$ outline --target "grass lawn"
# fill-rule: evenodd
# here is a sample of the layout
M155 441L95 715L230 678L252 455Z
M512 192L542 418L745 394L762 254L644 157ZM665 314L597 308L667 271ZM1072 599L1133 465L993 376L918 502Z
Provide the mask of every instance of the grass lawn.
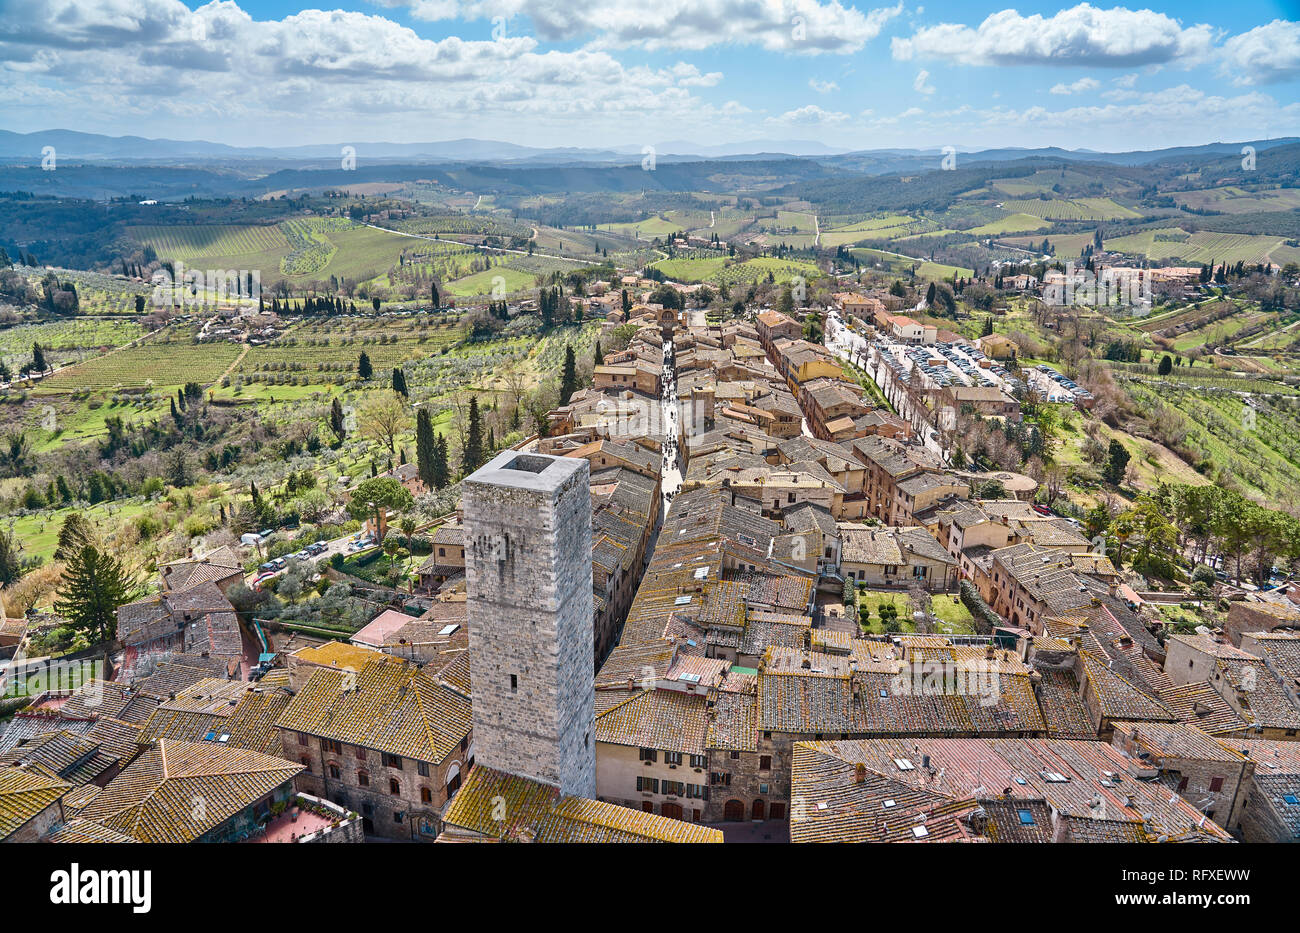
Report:
M888 602L897 608L897 618L903 632L915 632L911 616L913 609L910 599L905 592L893 591L876 591L865 589L860 587L858 593L859 614L863 606L870 606L870 619L866 631L872 634L884 634L884 629L880 614L880 607Z
M943 634L974 634L973 615L956 595L936 594L931 599L931 612L941 620L937 630Z

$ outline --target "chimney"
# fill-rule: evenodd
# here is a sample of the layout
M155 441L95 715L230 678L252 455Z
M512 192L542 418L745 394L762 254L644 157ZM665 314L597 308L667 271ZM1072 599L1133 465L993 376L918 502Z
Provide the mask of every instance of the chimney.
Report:
M1113 598L1117 596L1118 592L1118 583L1112 579L1109 584L1108 589L1109 595Z
M855 764L854 775L854 784L861 784L865 782L866 776L866 767L864 763L860 762Z

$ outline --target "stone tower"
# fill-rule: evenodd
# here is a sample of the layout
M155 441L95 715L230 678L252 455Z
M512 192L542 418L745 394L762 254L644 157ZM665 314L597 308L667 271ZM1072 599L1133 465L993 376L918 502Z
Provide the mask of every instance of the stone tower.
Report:
M589 465L586 460L505 451L467 478L462 486L475 760L485 766L557 786L566 794L595 798L595 773L592 570Z

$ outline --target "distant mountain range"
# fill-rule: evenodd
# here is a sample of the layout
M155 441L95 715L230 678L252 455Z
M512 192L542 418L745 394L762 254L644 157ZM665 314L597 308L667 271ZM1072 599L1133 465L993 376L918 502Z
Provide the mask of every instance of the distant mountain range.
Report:
M62 129L23 134L0 130L0 162L30 166L41 162L44 147L53 146L59 161L144 164L251 163L285 162L304 167L336 163L350 144L358 159L410 163L480 163L550 165L603 163L630 164L643 160L644 147L629 145L606 148L542 148L492 140L462 139L419 143L345 142L285 147L242 147L201 140L150 139L137 136L114 137ZM771 160L791 157L812 159L872 174L918 169L940 157L940 149L847 150L808 140L758 140L718 145L702 145L687 141L672 141L654 144L656 160L681 161L720 160ZM1290 137L1281 139L1210 143L1199 146L1113 153L1045 147L958 151L961 164L1008 161L1036 157L1140 166L1161 159L1234 154L1247 144L1259 151L1300 140Z

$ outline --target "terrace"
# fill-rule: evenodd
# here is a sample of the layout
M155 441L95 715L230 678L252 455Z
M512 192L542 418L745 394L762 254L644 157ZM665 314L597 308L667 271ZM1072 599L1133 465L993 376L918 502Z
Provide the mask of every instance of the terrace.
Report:
M252 843L281 843L294 844L308 841L307 837L346 825L358 819L357 815L327 800L300 793L285 810L274 816L255 834L245 841Z

